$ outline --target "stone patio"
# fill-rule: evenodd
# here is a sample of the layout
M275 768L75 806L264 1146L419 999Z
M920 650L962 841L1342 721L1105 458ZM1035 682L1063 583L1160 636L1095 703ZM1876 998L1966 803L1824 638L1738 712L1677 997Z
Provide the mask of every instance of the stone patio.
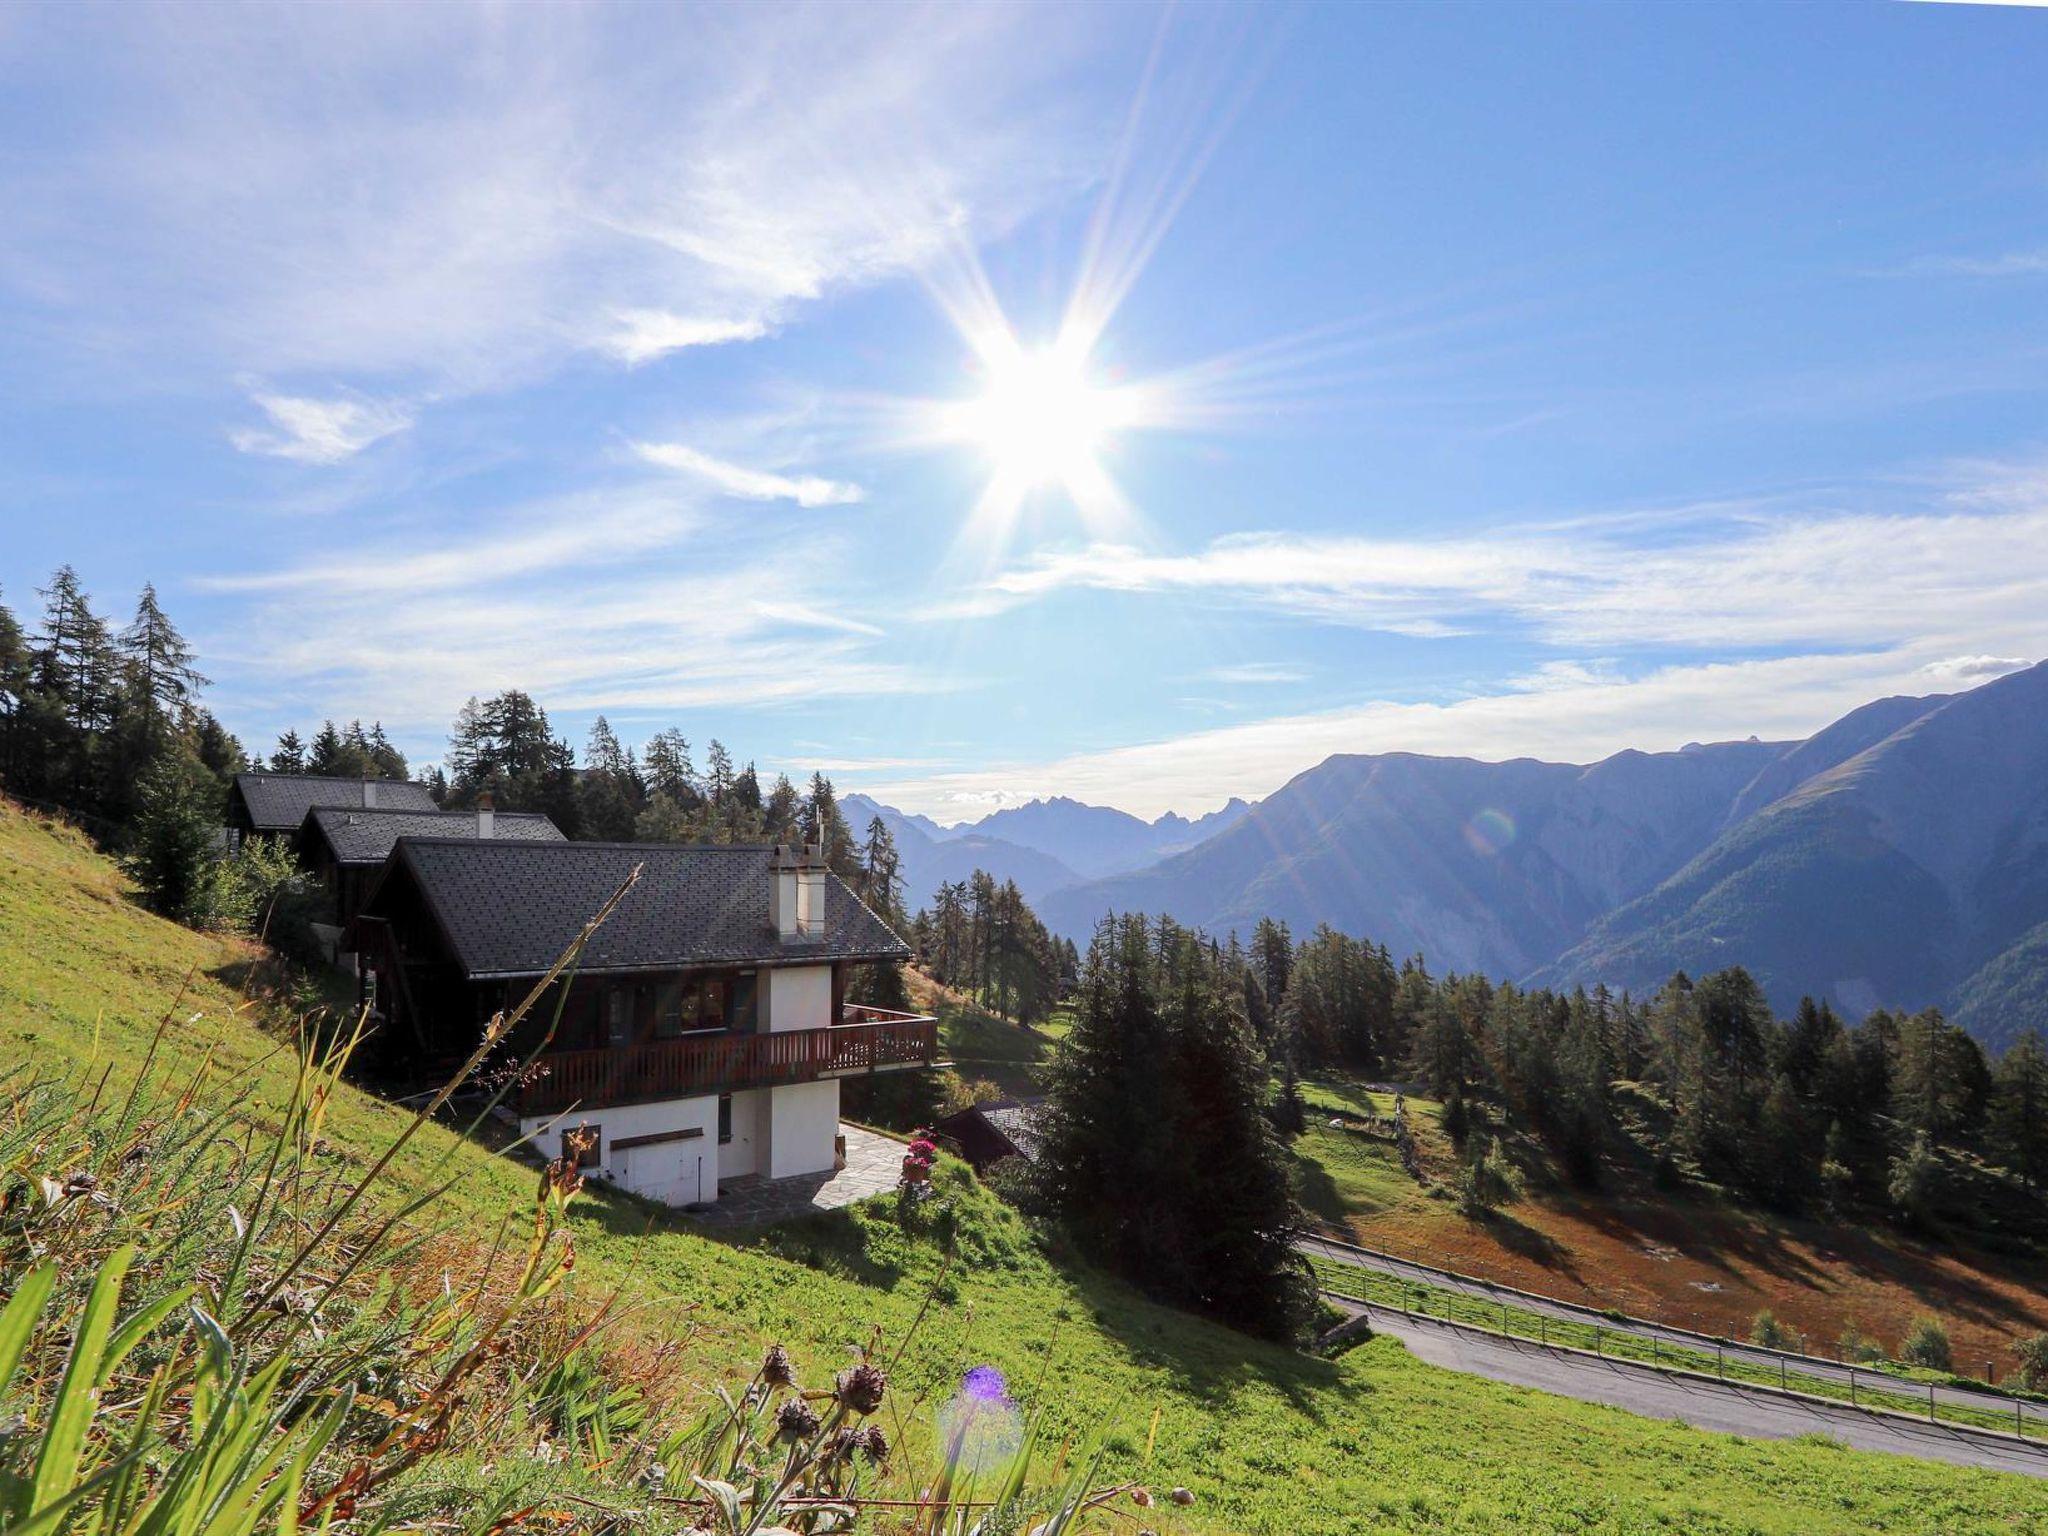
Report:
M752 1174L720 1182L717 1205L693 1215L708 1226L739 1227L762 1225L820 1211L833 1209L894 1189L900 1177L904 1144L843 1121L839 1128L846 1141L846 1166L838 1171L771 1180Z

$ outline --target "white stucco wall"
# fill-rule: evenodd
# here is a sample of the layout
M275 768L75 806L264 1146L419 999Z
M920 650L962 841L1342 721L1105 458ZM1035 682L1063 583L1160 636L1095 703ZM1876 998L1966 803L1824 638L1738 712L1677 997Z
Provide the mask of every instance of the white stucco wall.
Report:
M733 1094L732 1123L733 1139L720 1147L717 1168L720 1179L760 1172L760 1148L765 1145L765 1114L769 1090L746 1090Z
M832 979L830 966L802 966L770 969L765 972L766 1030L773 1032L797 1029L825 1028L835 1022L831 1016Z
M615 1106L599 1110L576 1110L560 1116L522 1118L521 1130L545 1158L560 1156L562 1134L587 1125L601 1128L599 1171L620 1188L674 1205L716 1200L721 1160L717 1134L717 1097L701 1096L688 1099ZM616 1140L690 1129L698 1130L698 1135L622 1150L615 1149Z
M835 1162L835 1141L839 1124L839 1084L836 1079L812 1083L777 1087L767 1091L767 1102L763 1116L766 1127L763 1143L767 1152L767 1166L762 1170L770 1179L829 1171Z

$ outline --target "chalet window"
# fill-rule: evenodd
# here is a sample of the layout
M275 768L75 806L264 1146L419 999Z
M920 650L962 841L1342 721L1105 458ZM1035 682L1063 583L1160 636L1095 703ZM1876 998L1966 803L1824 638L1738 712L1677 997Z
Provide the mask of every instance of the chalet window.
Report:
M757 1028L757 978L754 972L741 972L732 979L731 994L730 1025L736 1032L753 1033Z
M615 1047L630 1044L634 1037L634 987L625 986L609 988L604 995L603 1012L605 1044Z
M733 1095L723 1093L718 1100L718 1140L721 1145L728 1143L733 1139Z
M655 987L654 1008L655 1034L661 1038L673 1038L681 1035L725 1030L727 1026L729 984L723 976L675 978L663 981Z

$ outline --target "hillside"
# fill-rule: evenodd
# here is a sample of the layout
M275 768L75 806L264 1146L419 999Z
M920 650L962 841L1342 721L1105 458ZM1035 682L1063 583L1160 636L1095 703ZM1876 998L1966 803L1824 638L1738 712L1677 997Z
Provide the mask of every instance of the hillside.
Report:
M1398 957L1421 952L1435 971L1480 971L1498 979L1648 990L1681 968L1698 973L1740 962L1755 972L1782 1011L1810 992L1856 1017L1876 1006L1948 1006L1993 1049L2020 1032L2048 984L2048 662L1961 694L1876 700L1802 742L1722 742L1663 753L1624 752L1586 767L1525 760L1491 763L1396 753L1328 758L1197 846L1147 867L1055 891L1040 909L1055 931L1082 936L1108 910L1162 912L1221 934L1274 916L1301 936L1321 922L1384 944Z
M1969 693L1929 701L1894 730L1806 780L1725 832L1653 890L1602 919L1555 967L1558 979L1644 988L1680 968L1704 970L1736 960L1751 969L1781 1009L1810 991L1857 1013L1879 1006L1961 1005L1961 1020L1995 1049L2017 1033L2025 1014L2014 1002L2037 993L2046 975L2037 929L2048 916L2048 664L1995 680Z
M2043 1528L2039 1486L2019 1479L1844 1451L1821 1442L1746 1443L1422 1367L1390 1340L1376 1340L1328 1362L1265 1346L1147 1303L1118 1283L1064 1261L984 1196L966 1194L959 1256L949 1266L931 1243L906 1239L884 1213L847 1212L748 1240L714 1239L676 1214L598 1191L575 1206L577 1295L590 1303L617 1292L628 1339L655 1350L678 1395L744 1381L766 1340L788 1342L809 1378L840 1363L873 1325L900 1342L929 1298L936 1298L891 1377L901 1400L941 1401L970 1362L997 1363L1045 1411L1052 1441L1107 1431L1111 1471L1192 1488L1198 1501L1161 1528L1187 1532L1518 1531L1865 1532ZM0 804L0 1066L75 1071L120 1087L141 1067L159 1019L169 1019L163 1063L205 1098L262 1121L283 1101L292 1070L271 1005L245 1001L236 986L256 954L247 946L191 933L137 911L120 876L77 837ZM456 1242L484 1243L532 1207L532 1172L440 1128L429 1126L395 1171L412 1188L455 1179L423 1215ZM331 1156L360 1161L403 1123L396 1109L345 1087L330 1106L324 1133ZM912 1427L910 1466L929 1431Z
M2034 1281L2037 1257L1995 1254L1959 1241L1925 1242L1891 1229L1776 1215L1699 1188L1677 1193L1655 1186L1651 1156L1627 1130L1630 1123L1655 1112L1646 1095L1622 1085L1624 1139L1606 1188L1592 1192L1572 1184L1538 1140L1509 1137L1523 1187L1523 1197L1480 1221L1471 1220L1406 1174L1392 1146L1334 1127L1332 1119L1391 1113L1392 1096L1326 1078L1305 1085L1311 1125L1295 1145L1303 1197L1324 1230L1388 1252L1601 1309L1613 1309L1726 1337L1745 1338L1757 1311L1767 1309L1822 1353L1833 1353L1849 1324L1894 1349L1915 1318L1932 1313L1944 1320L1964 1369L1979 1374L1986 1360L2009 1372L2016 1342L2048 1328L2048 1297ZM1459 1155L1441 1126L1439 1104L1409 1098L1425 1173L1439 1188L1454 1177Z
M1304 934L1322 921L1386 944L1399 956L1424 951L1435 968L1520 976L1547 962L1614 906L1648 889L1714 835L1731 799L1784 748L1750 741L1661 754L1624 753L1588 768L1523 759L1499 764L1398 753L1333 757L1297 777L1205 844L1142 871L1075 887L1048 899L1043 914L1061 932L1083 931L1107 909L1162 912L1221 933L1271 915Z

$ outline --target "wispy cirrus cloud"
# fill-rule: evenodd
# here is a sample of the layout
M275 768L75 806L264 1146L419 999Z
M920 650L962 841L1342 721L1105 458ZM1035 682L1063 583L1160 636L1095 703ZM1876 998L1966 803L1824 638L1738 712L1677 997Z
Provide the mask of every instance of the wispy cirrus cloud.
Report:
M240 452L278 457L308 464L325 465L337 464L379 441L409 428L415 418L410 406L351 395L322 399L258 392L251 401L270 418L270 428L241 428L229 433L230 441Z
M631 309L618 312L614 329L599 337L593 345L633 367L680 350L761 339L769 333L769 326L763 318L720 319L686 315L655 309Z
M1258 532L1228 536L1187 554L1163 554L1106 544L1040 554L927 611L927 617L972 617L997 613L1071 589L1180 596L1408 636L1445 636L1508 626L1558 646L1724 646L1737 636L1745 647L1903 643L1938 630L2008 637L2039 632L2048 606L2048 488L2023 479L2027 494L1964 498L1925 512L1716 517L1713 525L1646 541L1628 518L1611 531L1590 520L1567 528L1507 529L1491 536L1418 541Z
M864 491L859 485L812 475L792 475L756 469L726 461L681 443L634 443L631 449L643 462L696 476L726 495L751 500L789 500L806 509L856 503L864 499Z
M1311 673L1299 664L1276 662L1246 662L1213 668L1204 675L1210 680L1228 684L1246 685L1283 684L1305 681Z
M1916 258L1899 270L1902 275L1925 274L1980 278L2007 278L2048 276L2048 249L2009 252L1992 255L1932 255Z
M39 100L41 152L0 162L0 280L34 299L38 338L72 361L103 358L110 378L291 377L307 399L326 400L341 389L444 400L530 381L592 351L638 365L678 350L759 340L814 300L918 266L949 246L999 231L1097 174L1105 125L1044 86L1087 61L1118 20L1083 17L1047 30L1028 8L816 8L797 25L776 8L711 10L655 28L620 10L452 5L392 8L124 10L116 27L92 6L22 11L1 64L89 77L93 89ZM314 426L301 440L281 425L254 450L331 463L351 431Z
M1550 676L1541 686L1492 688L1462 698L1371 702L1232 725L1041 762L1016 762L956 773L864 776L848 786L907 811L950 820L987 805L1061 794L1151 817L1169 809L1191 814L1218 806L1231 794L1260 799L1331 754L1406 751L1497 761L1526 756L1586 763L1627 748L1671 751L1693 741L1802 738L1875 696L1928 692L1923 648L1892 650L1671 666L1632 675Z
M928 692L947 684L877 649L883 633L833 581L843 551L827 536L816 541L817 561L792 563L720 536L715 522L672 488L642 484L585 492L471 516L465 528L422 548L399 533L351 547L344 561L327 554L267 570L215 573L194 584L245 598L232 631L203 637L213 669L228 685L272 699L302 699L301 713L378 716L389 725L440 729L465 697L514 686L533 692L554 709L664 712L714 706L760 709L820 699Z

